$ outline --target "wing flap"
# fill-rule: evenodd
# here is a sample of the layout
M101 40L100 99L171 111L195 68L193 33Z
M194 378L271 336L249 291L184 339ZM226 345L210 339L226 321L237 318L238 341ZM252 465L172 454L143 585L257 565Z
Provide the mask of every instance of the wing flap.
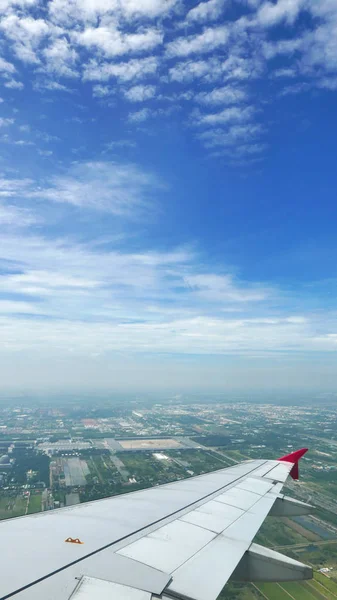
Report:
M235 581L255 582L259 581L268 582L295 581L309 579L313 577L313 568L298 561L281 554L275 551L253 543L245 554L230 578Z
M172 580L167 589L172 595L191 600L215 600L250 546L253 539L270 510L276 498L276 494L267 492L264 496L259 498L252 507L238 518L220 534L200 551L193 556L172 574ZM279 492L281 485L277 483L275 492Z
M143 563L169 573L173 571L184 562L192 555L196 553L207 544L215 537L215 533L192 524L183 522L179 519L167 525L119 550L116 554L126 556Z
M118 600L151 600L151 594L134 588L114 583L114 582L83 576L71 596L71 600L111 600L111 598L118 598Z

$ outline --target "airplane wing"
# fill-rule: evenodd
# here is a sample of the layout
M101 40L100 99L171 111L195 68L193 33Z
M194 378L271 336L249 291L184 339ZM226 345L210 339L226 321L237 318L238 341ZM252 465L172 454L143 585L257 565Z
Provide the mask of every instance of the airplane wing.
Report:
M291 516L310 513L312 506L281 495L282 487L288 476L298 477L298 459L306 452L306 448L276 460L251 460L226 469L148 489L84 504L8 520L0 522L1 559L0 598L20 600L125 600L153 600L155 596L167 600L215 600L229 579L244 581L276 581L312 578L312 568L251 542L268 515Z

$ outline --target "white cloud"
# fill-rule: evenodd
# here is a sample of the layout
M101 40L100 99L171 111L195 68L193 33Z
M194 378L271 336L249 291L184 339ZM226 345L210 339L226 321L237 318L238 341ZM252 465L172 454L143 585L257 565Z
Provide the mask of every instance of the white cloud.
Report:
M253 287L251 290L246 287L240 288L240 286L236 284L230 275L223 276L215 274L198 274L185 277L185 281L188 286L193 289L198 296L210 301L217 301L224 302L228 301L235 302L253 302L265 300L269 292L264 288L258 289Z
M53 39L52 44L43 50L43 55L46 61L46 65L45 67L48 73L53 73L59 76L68 77L77 77L78 75L75 66L78 59L78 54L65 38Z
M0 204L0 222L1 226L10 226L11 228L27 227L34 224L38 222L38 218L30 210L13 205L8 205ZM4 195L0 193L0 196Z
M171 80L183 83L190 82L196 79L204 79L207 81L213 81L218 79L223 75L222 63L216 57L209 60L191 60L177 63L169 69L169 75Z
M51 33L53 27L43 19L35 19L30 16L25 17L14 14L10 14L1 20L0 27L5 35L12 43L14 52L19 59L26 63L40 63L37 53L39 46L43 39Z
M295 38L293 39L284 39L273 42L265 42L262 46L262 50L264 55L267 59L271 59L278 55L291 55L295 52L301 50L303 47L303 38Z
M27 140L20 139L13 142L11 142L15 145L20 146L30 146L34 145L34 142Z
M259 9L257 13L256 20L257 22L265 27L273 26L283 21L290 25L294 23L299 14L301 8L305 6L305 0L278 0L274 3L270 2L265 2Z
M109 16L114 19L127 20L132 20L140 18L146 18L153 19L169 13L175 6L179 0L95 0L94 2L90 0L74 0L70 2L67 0L51 0L48 7L49 13L53 22L70 26L78 20L85 23L94 24L105 19Z
M37 187L33 190L27 190L26 196L31 198L36 197L53 202L64 203L79 207L107 212L124 217L135 218L143 211L151 209L152 190L158 189L159 183L153 175L142 171L134 165L111 162L95 162L75 163L68 172L62 175L52 177L47 185Z
M205 29L201 34L185 37L181 37L167 44L166 51L168 57L181 57L196 53L204 53L209 52L228 43L229 35L228 26L219 26L217 27Z
M143 102L154 97L156 91L156 87L152 85L138 85L130 88L124 92L125 97L132 102Z
M33 184L33 180L27 178L17 179L4 177L3 173L0 177L0 196L9 197L25 191Z
M11 63L4 59L5 58L0 57L0 72L5 73L10 73L12 74L16 72L15 66Z
M297 73L296 69L292 68L278 68L280 69L275 69L272 74L273 77L278 78L293 78L297 76Z
M147 108L144 108L140 110L128 114L128 121L132 123L138 123L146 121L151 115L151 111Z
M227 1L228 0L209 0L207 1L201 2L194 7L187 13L184 25L191 23L198 23L215 20L220 16Z
M43 150L39 149L38 152L41 155L39 156L48 157L52 155L53 155L53 151L49 150Z
M228 80L232 79L241 80L253 80L261 76L264 69L264 65L260 57L253 52L252 56L244 57L231 54L222 64L222 70L226 79Z
M179 0L141 0L143 1L135 0L121 0L120 5L121 9L125 16L129 17L145 16L150 18L154 18L169 13L177 4Z
M113 91L110 87L98 84L93 86L93 96L96 97L100 98L105 97L112 94L114 92Z
M104 62L100 63L95 60L91 60L84 68L84 80L95 81L107 81L112 78L115 78L126 82L135 79L141 79L149 75L154 75L158 68L159 62L157 57L148 57L141 59L132 59L127 62L117 63L112 63Z
M12 125L14 123L14 119L12 118L8 118L0 117L0 127L6 127Z
M307 82L298 82L298 83L284 87L281 91L280 94L281 96L294 95L304 92L306 92L310 89L311 89L312 85Z
M142 52L153 49L157 46L162 44L163 38L163 33L157 29L153 29L141 30L136 33L123 33L116 28L100 26L95 28L88 28L82 32L74 34L77 43L88 48L96 48L102 52L106 57L112 57L134 52Z
M39 81L34 85L34 89L41 91L49 90L50 91L61 91L69 93L72 93L73 91L65 85L53 80L46 80L44 81Z
M191 82L196 79L200 79L206 82L211 82L220 80L251 80L261 76L264 67L263 63L259 57L253 57L243 58L239 56L232 55L224 61L212 56L209 60L190 60L177 63L169 69L169 76L171 80L183 83Z
M317 81L317 86L320 88L328 90L333 91L337 90L337 77L323 77Z
M0 237L0 253L3 261L15 261L16 272L2 271L0 278L1 290L23 298L22 302L0 299L1 327L2 334L0 351L4 357L18 351L24 356L37 359L41 371L41 360L50 361L55 367L55 356L62 356L67 363L70 357L79 357L83 374L83 359L94 354L107 355L109 362L115 352L193 354L249 354L299 351L335 350L335 341L333 319L329 318L318 324L310 315L285 312L281 315L268 307L269 301L274 305L278 298L278 292L260 283L240 281L229 274L200 271L197 257L189 251L177 249L165 252L135 252L99 245L78 244L65 239L47 239L37 236L5 235ZM32 318L22 318L24 313L36 316Z
M255 109L251 106L247 106L243 108L241 107L233 107L227 108L217 113L204 114L197 112L192 116L193 122L198 125L207 125L224 124L249 120L253 116Z
M121 140L112 141L107 144L106 145L106 150L113 150L116 148L135 148L137 143L131 140L124 139L126 140L121 139Z
M228 104L234 104L242 102L247 99L247 93L243 90L235 87L229 86L224 86L219 88L214 88L210 91L206 92L200 92L194 96L194 100L199 103L207 105Z
M23 83L13 79L10 80L5 82L4 85L5 87L9 89L13 89L22 90L24 86L24 84Z
M205 144L206 147L211 148L219 146L224 146L224 147L242 144L251 142L251 140L263 133L262 125L249 123L247 124L234 125L225 130L223 129L210 129L203 132L198 136Z
M38 0L1 0L0 9L0 13L2 14L6 14L16 8L25 9L29 10L28 9L38 4Z

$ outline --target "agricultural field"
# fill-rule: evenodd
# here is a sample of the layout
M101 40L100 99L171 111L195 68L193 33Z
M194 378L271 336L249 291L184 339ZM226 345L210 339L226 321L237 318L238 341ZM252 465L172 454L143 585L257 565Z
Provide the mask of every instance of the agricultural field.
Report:
M40 493L31 493L29 499L28 509L28 513L26 514L31 514L36 513L41 511L42 503L42 494Z
M102 455L93 455L86 459L88 469L88 473L86 477L86 483L94 482L98 482L103 485L105 483L113 483L119 482L121 478L119 472L114 463L114 462L109 454Z
M151 485L173 481L177 479L181 479L187 475L186 468L182 466L178 463L171 459L167 460L158 460L152 452L143 452L141 453L122 453L118 455L119 460L121 460L128 472L131 479ZM168 452L166 450L164 454L168 456Z
M296 544L301 544L308 545L308 538L294 530L288 523L292 523L290 519L278 518L277 519L269 518L263 524L254 541L259 544L278 549L278 546L287 547Z
M172 439L141 439L127 440L118 440L119 444L126 450L134 450L169 449L180 448L181 444L178 440Z
M24 497L22 493L14 493L12 494L5 494L0 496L0 520L5 519L11 518L24 515L26 513L28 498Z
M63 468L65 480L65 484L67 487L72 486L84 486L86 483L86 477L89 473L89 470L86 461L82 460L78 457L67 458L61 459L63 464Z
M259 583L253 586L259 591L266 600L289 600L290 597L293 600L336 600L337 596L337 583L332 579L319 573L315 572L313 580L302 582L268 583Z
M312 580L301 582L267 583L245 584L233 583L231 582L225 586L220 595L218 600L316 600L336 600L337 596L337 583L332 579L316 571Z
M185 465L185 469L189 471L185 476L190 475L192 471L194 475L198 475L219 469L225 468L229 466L233 466L233 462L230 461L224 456L219 453L213 451L197 450L185 450L183 451L166 451L164 452L174 460L176 459L180 460L183 465Z

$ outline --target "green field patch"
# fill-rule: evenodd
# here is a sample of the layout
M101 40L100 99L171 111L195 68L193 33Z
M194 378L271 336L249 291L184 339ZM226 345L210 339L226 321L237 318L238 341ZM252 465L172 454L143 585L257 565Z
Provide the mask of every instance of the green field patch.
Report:
M223 589L219 596L218 595L218 600L263 600L263 596L256 586L252 584L241 583L235 582L228 582Z
M5 495L0 497L0 520L24 515L26 510L27 503L27 499L20 494L16 495L15 494L11 495Z
M308 562L313 565L317 569L326 566L333 566L337 564L337 543L325 543L327 544L318 545L312 544L304 548L299 549L295 549L299 560L304 562Z
M309 541L299 533L290 527L281 519L277 519L269 518L271 519L266 519L254 541L259 544L273 546L290 546L294 544L306 543Z
M317 581L330 591L337 597L337 583L332 579L320 573L316 572L315 571L314 576L315 580Z
M286 591L296 600L314 600L316 597L312 590L311 590L306 587L301 583L293 582L286 582L279 585Z
M262 592L262 594L270 600L289 600L289 595L276 583L260 583L256 585L257 589Z
M35 494L31 493L30 495L28 509L28 514L31 514L36 513L41 511L42 498L42 494Z
M307 585L312 589L312 593L315 589L319 595L320 598L324 598L327 600L336 600L336 596L330 591L326 588L322 586L319 582L314 579L309 582L307 582Z

